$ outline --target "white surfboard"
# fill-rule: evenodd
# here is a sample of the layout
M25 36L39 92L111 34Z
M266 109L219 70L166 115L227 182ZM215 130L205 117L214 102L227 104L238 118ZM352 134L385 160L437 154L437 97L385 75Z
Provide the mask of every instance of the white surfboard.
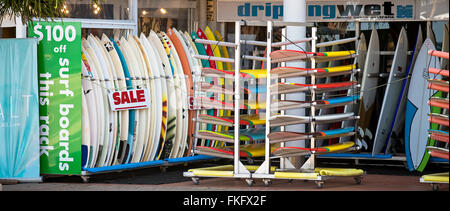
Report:
M174 158L178 157L179 151L181 151L181 147L183 140L184 134L184 130L187 130L187 125L185 120L187 116L187 112L184 111L185 107L184 97L183 97L186 93L186 87L183 82L184 82L184 74L182 79L178 70L181 66L181 64L177 63L176 59L176 55L173 50L173 47L171 48L168 42L168 37L162 31L160 34L160 38L165 46L169 52L169 61L171 62L171 66L173 70L173 74L176 88L177 98L178 99L177 104L177 127L175 139L175 143L171 152L170 158Z
M98 87L101 93L101 107L97 107L97 111L101 110L102 115L98 122L102 122L101 123L102 128L100 138L98 141L98 151L96 155L95 163L92 163L92 167L99 167L103 166L104 160L106 156L107 150L107 146L104 145L109 141L110 122L109 107L107 93L107 87L111 87L111 83L107 83L104 77L103 71L100 62L97 58L97 55L88 40L84 40L84 46L86 50L86 57L91 65L96 72L100 83ZM104 157L101 156L104 154Z
M93 149L92 143L95 143L97 138L97 127L96 100L94 90L92 86L92 74L90 75L83 61L81 62L82 72L82 90L85 97L85 108L87 112L86 117L83 110L83 121L88 121L88 125L83 125L83 128L88 127L87 130L89 130L89 135L88 139L84 138L82 139L83 144L82 148L82 152L86 153L85 157L86 161L82 167L84 168L89 167L92 157Z
M107 165L108 160L112 150L112 146L115 136L114 130L115 128L115 116L114 112L110 109L109 104L109 100L105 103L107 106L106 110L109 116L108 126L107 124L108 130L108 139L105 139L102 152L100 158L98 165L100 167ZM107 90L113 90L115 89L113 77L111 76L109 68L110 68L102 51L99 44L94 36L89 35L87 40L90 44L96 55L97 60L98 60L104 77Z
M123 91L127 90L127 87L124 73L120 59L113 44L107 36L103 34L102 38L102 42L111 58L111 61L114 66L115 74L117 76L118 88L119 91ZM116 153L114 155L112 164L116 165L121 164L117 159L123 156L118 154L120 152L124 153L124 145L125 147L128 139L129 115L128 110L123 110L118 112L120 116L120 128L119 139L117 145Z
M390 138L390 134L389 134L392 123L395 117L394 115L398 99L400 96L403 84L402 78L405 78L405 74L407 69L407 62L408 58L407 54L408 48L408 41L406 32L404 28L402 28L399 37L394 55L388 80L385 92L375 135L373 148L372 151L372 156L376 155L374 154L384 153L385 151L386 144Z
M88 106L86 101L86 97L83 93L82 96L81 102L82 112L82 123L81 121L82 127L82 134L81 132L82 138L81 136L82 142L82 164L81 162L82 168L86 166L89 155L90 135L90 123L88 110ZM83 87L81 91L84 91Z
M376 87L378 83L379 67L380 60L379 49L379 41L378 34L375 27L373 27L369 43L364 66L364 73L362 79L360 93L360 100L361 98L358 115L359 113L360 117L358 121L358 131L357 135L358 139L362 141L365 135L368 139L373 139L372 133L369 129L370 124L372 116L372 112L375 107ZM376 77L368 77L371 75Z
M427 38L424 42L417 57L411 78L411 86L409 87L406 107L405 130L405 151L408 165L411 170L418 168L424 157L428 139L428 129L430 129L430 124L428 121L428 115L430 112L430 107L427 103L428 99L433 96L436 92L435 90L427 89L428 82L427 79L432 78L441 79L440 75L429 74L427 70L429 67L440 68L440 63L438 58L427 54L429 50L435 50L435 47L431 39Z
M156 126L155 135L158 134L155 138L153 144L152 149L148 157L143 160L150 161L154 160L161 146L163 146L166 131L167 121L167 115L166 111L167 109L166 105L167 101L167 88L165 82L165 75L161 73L162 65L160 61L157 58L150 43L142 33L139 39L144 51L147 59L150 65L150 70L154 79L156 87L156 91L158 92L156 97L159 98L155 103L159 103L157 113L159 117L156 122L160 126Z
M155 131L156 121L155 119L156 115L156 108L157 104L155 103L156 99L156 93L155 85L154 81L150 80L149 81L149 77L146 64L144 58L140 49L133 36L129 36L127 43L128 42L129 51L132 52L136 60L138 67L139 67L137 72L142 80L143 85L142 88L146 88L149 90L151 97L151 109L143 109L143 115L142 119L144 123L143 131L140 132L144 135L143 142L143 148L141 149L136 148L136 152L142 150L140 155L136 154L132 159L132 163L141 162L151 148L153 141Z
M152 106L154 106L154 109L150 111L152 116L152 123L151 121L152 128L149 128L151 132L144 152L144 156L141 158L141 162L146 161L151 157L156 150L160 139L161 124L162 118L162 105L161 84L159 78L159 74L156 74L154 64L150 61L149 57L142 44L137 36L132 36L141 58L142 63L145 68L144 73L149 79L150 85L152 88L151 93L155 96L152 96L153 100Z
M167 93L167 117L168 115L167 124L167 130L165 143L162 150L161 149L161 154L162 158L168 158L172 149L174 142L176 129L177 125L176 126L177 112L177 101L175 88L175 84L170 63L167 54L161 41L155 32L151 31L148 38L153 44L163 65L163 70L165 74L166 79Z
M134 135L135 140L132 147L130 149L131 152L128 157L126 163L133 163L140 159L144 148L144 144L147 128L147 109L139 109L135 111L135 137ZM140 89L146 87L148 87L146 81L142 80L141 74L140 67L137 60L138 58L132 50L131 50L127 40L123 36L120 41L120 46L128 65L130 65L129 71L132 78L133 89Z
M112 136L112 140L109 144L108 149L108 154L105 161L105 166L109 166L112 165L114 155L116 154L116 145L118 138L119 140L120 129L120 125L119 112L115 111L112 111L113 115ZM101 42L99 38L95 36L95 42L96 42L98 46L102 56L107 66L108 73L112 79L112 83L114 87L114 89L110 91L117 90L118 90L119 83L117 77L115 73L115 68L113 64L112 63L110 56L107 52L104 45Z
M102 85L105 82L100 80L100 77L96 70L96 65L92 60L89 55L89 51L91 50L87 41L83 39L82 42L82 59L83 63L91 76L91 81L93 92L95 99L95 109L90 109L89 112L97 112L92 116L96 118L96 128L90 131L96 131L95 138L91 139L91 153L89 165L86 166L90 168L95 167L99 151L100 142L103 146L105 130L104 117L105 113L103 96Z

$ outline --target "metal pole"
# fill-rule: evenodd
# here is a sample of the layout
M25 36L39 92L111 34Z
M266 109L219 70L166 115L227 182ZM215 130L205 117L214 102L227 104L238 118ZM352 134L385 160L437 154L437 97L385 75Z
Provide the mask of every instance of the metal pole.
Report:
M272 21L268 21L267 24L267 51L266 55L267 55L266 80L266 112L265 117L266 121L265 136L265 161L266 165L267 165L264 173L269 174L270 172L270 153L271 153L269 140L267 137L270 132L270 124L269 119L271 115L271 94L270 90L271 82L271 73L270 75L271 67L271 59L270 55L272 50Z
M234 83L235 87L234 92L235 92L234 97L235 95L234 104L234 174L239 174L240 150L240 140L239 135L240 135L239 131L240 127L240 115L239 117L240 111L240 49L240 36L241 32L240 31L241 27L240 25L240 21L235 21L235 42L236 46L235 51L235 68Z

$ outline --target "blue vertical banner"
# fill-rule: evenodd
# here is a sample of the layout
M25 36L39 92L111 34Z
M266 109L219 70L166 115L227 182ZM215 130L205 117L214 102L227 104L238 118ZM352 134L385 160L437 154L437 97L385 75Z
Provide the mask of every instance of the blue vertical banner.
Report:
M0 39L0 179L35 180L40 178L39 139L39 119L38 88L37 49L38 39Z

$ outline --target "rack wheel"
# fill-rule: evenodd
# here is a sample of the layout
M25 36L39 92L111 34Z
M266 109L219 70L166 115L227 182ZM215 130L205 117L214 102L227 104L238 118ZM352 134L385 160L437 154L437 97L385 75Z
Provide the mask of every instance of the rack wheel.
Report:
M319 189L323 188L324 182L322 181L316 181L315 183L317 184L317 188Z
M89 181L90 177L88 176L81 176L81 178L84 184L85 183L89 183Z
M354 177L354 180L356 184L361 184L361 178L359 177Z
M432 184L432 190L435 191L439 191L439 185L437 184Z
M254 183L255 183L253 179L246 179L246 181L249 187L252 187Z
M269 187L272 182L270 181L272 180L267 179L263 179L264 185L265 187Z
M192 180L194 185L198 185L199 183L199 178L193 177L192 176Z

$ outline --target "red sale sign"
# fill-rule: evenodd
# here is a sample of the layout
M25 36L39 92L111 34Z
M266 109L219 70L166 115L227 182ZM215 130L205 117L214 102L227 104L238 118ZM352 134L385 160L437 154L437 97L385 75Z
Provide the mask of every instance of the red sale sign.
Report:
M150 106L150 97L149 93L147 89L134 89L130 90L122 91L117 91L109 93L109 100L111 109L115 111L121 110L140 109L149 108Z

